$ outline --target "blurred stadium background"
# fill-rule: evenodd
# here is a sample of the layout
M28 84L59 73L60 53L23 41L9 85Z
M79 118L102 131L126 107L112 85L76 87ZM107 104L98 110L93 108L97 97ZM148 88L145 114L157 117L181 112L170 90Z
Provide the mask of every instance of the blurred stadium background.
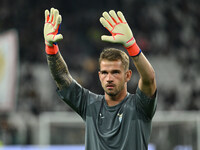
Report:
M108 34L98 21L103 11L112 9L117 10L121 10L125 15L128 22L131 27L138 44L154 67L156 72L159 95L157 111L153 121L152 134L149 146L149 150L200 150L200 36L200 1L196 0L72 0L0 0L0 150L30 150L62 150L60 149L80 150L84 150L84 124L80 117L75 114L71 109L60 100L56 93L56 87L51 77L46 61L43 36L44 10L54 7L59 9L63 19L61 30L64 38L59 44L60 49L63 56L67 63L73 77L81 84L85 87L96 93L103 94L97 75L98 67L98 58L99 54L104 47L116 47L124 49L120 45L104 43L100 41L101 34ZM134 92L137 86L138 74L132 65L133 77L128 87L130 93Z

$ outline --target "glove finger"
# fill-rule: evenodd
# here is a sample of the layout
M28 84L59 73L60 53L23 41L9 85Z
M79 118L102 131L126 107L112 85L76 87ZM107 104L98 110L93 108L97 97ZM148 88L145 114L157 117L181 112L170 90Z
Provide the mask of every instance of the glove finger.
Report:
M49 10L46 9L45 12L45 23L48 22L49 18Z
M53 20L52 24L54 25L56 21L58 14L59 16L59 11L56 9L54 9L53 16Z
M114 43L115 41L113 37L112 36L108 36L105 35L101 36L101 40L104 41L110 42Z
M52 22L53 16L54 8L51 8L50 13L50 17L48 22Z
M58 34L56 35L50 34L52 35L48 35L46 38L46 41L50 43L57 42L63 39L63 38L62 34Z
M119 18L123 23L127 21L126 20L122 12L120 11L117 12L117 13L119 17Z
M110 23L112 27L116 24L111 17L107 12L105 12L102 14L105 19Z
M54 36L54 40L52 41L57 42L63 39L63 38L62 34L59 34Z
M56 30L61 23L62 21L62 16L60 15L59 14L56 18L55 27Z
M117 13L113 10L109 11L109 13L114 21L116 23L120 23L120 21L116 14Z
M106 19L102 17L100 18L100 22L107 30L111 31L113 29L112 26L107 22L109 21L104 20Z

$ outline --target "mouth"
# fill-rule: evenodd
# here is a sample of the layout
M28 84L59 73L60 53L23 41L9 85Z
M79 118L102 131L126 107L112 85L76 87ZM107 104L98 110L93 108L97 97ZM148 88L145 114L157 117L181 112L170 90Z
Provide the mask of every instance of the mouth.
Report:
M112 89L116 86L113 84L109 84L105 86L109 89Z

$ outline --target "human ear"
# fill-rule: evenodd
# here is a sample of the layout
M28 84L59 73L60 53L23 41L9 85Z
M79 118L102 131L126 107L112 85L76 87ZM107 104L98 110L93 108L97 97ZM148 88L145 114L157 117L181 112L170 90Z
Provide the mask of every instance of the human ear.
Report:
M127 82L131 79L132 75L132 71L130 70L129 69L126 73L126 82Z
M98 71L99 80L101 80L100 74L101 75L100 71Z

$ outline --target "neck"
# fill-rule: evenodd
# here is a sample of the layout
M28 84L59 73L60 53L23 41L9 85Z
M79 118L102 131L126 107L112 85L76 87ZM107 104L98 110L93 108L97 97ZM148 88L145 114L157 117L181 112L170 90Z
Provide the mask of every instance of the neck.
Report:
M112 96L109 95L105 93L105 99L109 107L110 106L114 106L118 104L126 97L127 93L127 88L124 88L123 90L116 95Z

